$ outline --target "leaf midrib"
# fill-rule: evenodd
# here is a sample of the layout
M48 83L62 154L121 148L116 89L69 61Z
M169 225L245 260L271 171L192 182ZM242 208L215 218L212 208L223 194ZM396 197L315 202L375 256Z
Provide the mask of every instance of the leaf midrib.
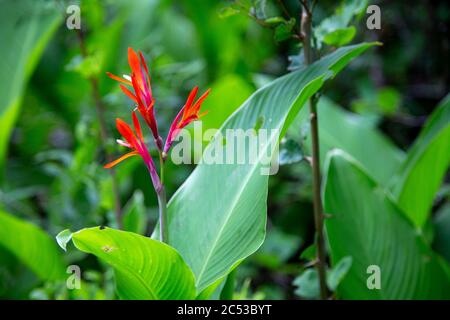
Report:
M259 166L255 165L249 172L246 176L244 182L238 192L229 209L225 220L218 232L216 237L206 258L202 268L197 278L195 283L197 288L208 265L214 251L226 225L232 214L236 205L242 196L242 192L253 175L255 171ZM282 124L284 123L289 113L292 108L297 102L305 90L312 83L325 76L322 74L314 78L307 82L303 87L290 105L285 115L283 116L278 124L277 128L281 128ZM260 152L260 156L258 158L258 164L264 153L273 142L274 141L280 137L272 134L269 144L268 142L265 146L264 152ZM242 108L240 108L236 111L238 111Z

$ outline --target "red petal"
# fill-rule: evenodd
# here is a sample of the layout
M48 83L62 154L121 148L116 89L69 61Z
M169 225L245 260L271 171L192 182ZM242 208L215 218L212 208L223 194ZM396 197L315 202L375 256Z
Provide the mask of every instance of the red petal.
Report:
M196 102L194 108L197 114L199 110L201 106L201 105L206 98L210 92L210 89L208 89Z
M198 85L191 90L191 91L189 95L185 105L186 109L189 109L191 106L194 100L196 95L197 95L198 89Z
M109 163L104 165L105 166L103 167L108 169L113 167L124 160L128 158L139 154L138 153L137 151L133 151L128 153L127 153L123 155L119 158Z
M120 133L131 146L135 149L137 149L137 141L135 136L132 130L129 125L122 120L118 118L116 120L116 126L118 130Z
M130 98L136 103L138 103L136 96L128 89L125 87L126 86L120 85L121 90Z
M151 96L152 94L151 85L150 81L149 72L144 58L141 51L139 49L139 56L142 64L146 73L147 80L149 88L148 87Z
M137 80L135 76L132 76L132 84L136 95L135 96L137 100L136 102L138 106L138 109L142 116L145 118L146 110L141 96L141 92L138 85Z
M143 89L143 77L140 64L139 59L136 53L132 48L128 48L128 59L130 67L131 68L133 73L137 78L137 83L141 89L142 87Z
M131 86L132 85L130 81L125 79L112 74L113 73L107 72L105 73L111 78L115 80Z
M133 110L132 115L133 122L135 129L135 130L141 143L143 143L144 140L141 129L140 124L135 112Z

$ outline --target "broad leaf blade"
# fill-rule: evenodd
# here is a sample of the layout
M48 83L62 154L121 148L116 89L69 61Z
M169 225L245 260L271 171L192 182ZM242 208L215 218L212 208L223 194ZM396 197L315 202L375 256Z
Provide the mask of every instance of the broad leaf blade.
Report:
M399 174L392 182L392 189L395 196L398 201L399 205L416 226L421 227L425 224L430 214L434 198L449 167L450 161L450 96L449 94L433 113L430 117L421 133L408 153L407 158L400 170Z
M65 268L60 250L52 238L46 233L38 227L28 222L24 221L5 212L0 211L0 245L10 252L27 266L42 280L55 280L64 278L65 274Z
M322 97L319 101L318 105L319 123L319 132L321 152L321 158L324 162L327 152L334 148L338 148L343 150L348 153L362 164L367 171L380 183L386 185L402 164L405 158L405 153L391 143L384 135L375 128L369 126L364 118L356 114L346 111L326 97ZM304 144L306 150L310 149L310 136L308 131L307 141ZM307 110L301 110L300 115L305 120ZM294 135L298 135L299 129L288 131Z
M44 1L29 1L25 0L11 1L2 0L0 3L2 9L0 11L0 38L2 39L0 51L0 78L8 80L3 82L0 88L0 96L2 97L0 101L0 167L2 167L10 134L18 115L22 97L22 93L25 87L27 81L49 39L55 30L60 20L60 15L54 4L49 4Z
M434 229L433 248L440 254L450 263L450 201L438 211L434 217L433 222Z
M351 256L353 260L350 270L338 288L338 293L345 299L450 299L450 286L449 269L445 262L428 247L423 239L382 188L377 185L363 170L358 163L340 150L335 150L330 153L326 166L326 181L324 187L324 202L326 212L333 216L325 221L331 252L332 261L336 262L346 256ZM367 282L368 277L367 268L372 265L380 266L381 274L381 289L368 289Z
M172 198L168 207L169 243L178 250L193 271L196 279L197 290L201 291L216 280L225 276L234 265L257 250L263 242L265 234L267 188L268 176L260 173L262 166L260 161L250 164L199 164L194 171ZM221 127L220 134L224 137L227 129L251 129L255 127L269 131L268 139L265 144L260 145L259 156L269 149L269 146L277 143L280 137L279 132L284 133L306 100L320 88L325 80L339 71L353 58L360 54L374 44L361 44L340 49L307 68L302 69L282 77L255 92ZM221 148L211 143L204 152L210 152L212 147ZM270 129L277 129L279 133L273 133Z
M123 299L194 299L196 295L193 274L176 250L163 243L134 233L105 228L96 227L82 230L72 234L72 239L76 247L82 251L93 254L113 267L116 273L116 283L119 296Z

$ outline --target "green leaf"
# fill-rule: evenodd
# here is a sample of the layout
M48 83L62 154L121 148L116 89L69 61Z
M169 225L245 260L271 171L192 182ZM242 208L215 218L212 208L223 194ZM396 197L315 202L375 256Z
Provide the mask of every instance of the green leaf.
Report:
M392 191L400 206L406 214L416 226L423 227L430 214L434 198L442 182L444 176L449 167L450 161L450 94L444 100L436 109L429 118L423 129L408 153L406 160L400 169L400 173L392 180Z
M123 227L124 230L140 234L144 234L146 228L147 222L146 207L145 209L144 196L140 190L136 190L131 200L124 209L122 217Z
M254 128L261 118L264 119L259 128L268 130L268 140L258 146L259 151L258 162L242 164L210 164L200 163L190 176L174 195L168 205L169 244L178 250L194 273L196 281L196 287L199 292L220 278L225 277L234 265L257 250L264 240L266 220L268 176L261 174L261 169L269 169L263 166L260 160L262 155L272 146L277 143L295 117L307 99L321 87L325 80L333 76L354 58L373 45L372 42L340 49L307 68L286 75L272 82L254 93L222 126L218 133L224 137L227 129L237 129L246 130ZM227 147L221 143L212 143L206 148L205 153Z
M311 261L315 259L317 255L317 248L315 244L312 244L309 246L301 253L300 258L303 259L309 260Z
M67 251L66 246L67 248L67 244L72 238L72 232L68 229L64 229L66 230L61 231L56 237L57 242L60 247L65 251Z
M219 17L222 18L229 18L227 17L233 16L240 13L241 11L239 7L231 5L229 5L220 9L219 13Z
M291 37L293 28L295 25L296 21L293 17L291 19L278 25L275 29L274 37L277 42L280 42L288 39Z
M3 211L0 211L0 245L10 252L15 256L29 268L42 280L55 280L64 278L65 274L65 268L60 251L50 236L44 231L38 227L30 223L26 222Z
M211 92L208 97L204 102L202 107L204 110L208 110L208 115L202 118L202 122L203 130L220 128L224 122L248 97L253 93L254 89L248 82L238 75L234 74L228 74L215 81L211 87ZM230 94L231 91L234 94Z
M83 252L90 253L112 266L115 270L117 291L121 299L155 299L159 300L172 299L194 299L196 295L193 274L176 250L161 242L139 235L130 232L120 231L108 228L95 227L81 230L72 234L72 239L76 247Z
M320 291L319 280L318 276L317 269L313 268L308 268L299 276L295 279L293 283L297 288L294 293L300 297L310 299L318 299L320 296ZM338 286L344 278L348 272L352 264L352 258L349 256L343 258L330 270L326 270L326 278L327 286L333 293ZM313 247L311 245L308 249Z
M341 46L350 42L356 34L356 28L349 25L354 16L359 16L368 5L368 0L360 1L362 0L346 0L338 7L333 15L323 20L314 30L314 34L318 42L318 46L320 47L322 42L334 46Z
M309 268L304 271L300 276L295 279L293 283L297 288L295 291L295 294L301 297L308 299L317 299L320 295L319 280L317 270L313 269L314 268Z
M279 16L274 16L276 17L267 18L265 21L265 23L273 25L278 25L278 24L287 22L283 17Z
M352 264L353 260L351 256L347 256L343 258L342 258L331 270L327 272L327 284L328 288L332 291L335 291L350 269Z
M433 220L434 231L433 248L440 254L450 263L450 203L445 204L436 214Z
M336 262L349 255L354 260L350 270L338 288L339 295L345 299L450 299L450 273L445 261L433 252L385 191L367 174L355 160L340 150L335 150L330 153L326 163L323 201L326 213L333 215L325 221L332 261ZM381 289L369 289L367 284L369 276L368 267L375 265L381 269Z
M367 171L379 182L387 185L389 181L395 174L401 165L405 158L405 153L391 143L384 135L371 125L368 125L367 120L363 117L353 113L346 111L326 97L321 97L318 103L319 132L322 164L326 157L327 152L335 147L343 150L348 153L362 164ZM304 147L310 155L311 152L310 147L309 127L307 131L308 137L304 144ZM307 119L307 109L301 111L299 117ZM299 130L292 129L289 133L293 136L298 134ZM308 122L303 125L309 126ZM298 135L297 139L301 139Z
M399 92L395 89L391 87L385 87L380 89L377 93L377 99L379 107L380 108L382 113L387 115L391 115L395 113L398 109L401 101L401 96Z
M0 96L2 97L0 101L0 168L3 167L5 154L11 131L18 115L24 90L27 82L34 69L46 45L56 28L60 20L61 16L55 5L47 2L38 0L34 1L21 0L15 1L9 1L1 0L0 21L0 36L2 44L0 48L0 78L5 80L0 88Z
M352 26L350 26L350 27L337 29L325 35L323 39L324 43L334 46L342 46L348 43L352 40L356 33L356 28Z

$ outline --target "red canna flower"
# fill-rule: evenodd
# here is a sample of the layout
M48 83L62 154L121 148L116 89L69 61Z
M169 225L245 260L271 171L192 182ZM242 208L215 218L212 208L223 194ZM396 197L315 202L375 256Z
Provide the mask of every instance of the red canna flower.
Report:
M192 122L197 120L201 117L207 113L207 111L200 114L199 113L202 103L208 95L211 89L208 89L194 104L194 100L196 96L198 91L197 85L190 93L185 104L179 112L172 123L166 141L163 151L163 153L166 157L168 151L173 143L174 140L181 129L185 127Z
M156 144L160 151L162 148L162 140L158 133L157 123L155 118L154 107L154 103L148 70L148 69L141 51L138 51L139 57L132 48L128 48L128 60L132 73L130 77L126 76L123 79L108 72L107 73L108 76L117 81L121 82L120 87L123 92L136 103L139 112L151 130ZM125 86L123 84L133 87L134 93Z
M136 155L140 155L144 161L150 173L151 178L154 186L157 191L161 188L161 183L157 173L155 167L154 163L145 144L140 125L137 117L134 111L132 113L132 118L135 131L134 133L133 131L127 123L118 118L116 120L116 126L118 130L125 140L125 141L117 139L117 143L120 145L128 148L132 150L114 161L109 163L104 166L106 168L111 168L124 160L128 158Z

